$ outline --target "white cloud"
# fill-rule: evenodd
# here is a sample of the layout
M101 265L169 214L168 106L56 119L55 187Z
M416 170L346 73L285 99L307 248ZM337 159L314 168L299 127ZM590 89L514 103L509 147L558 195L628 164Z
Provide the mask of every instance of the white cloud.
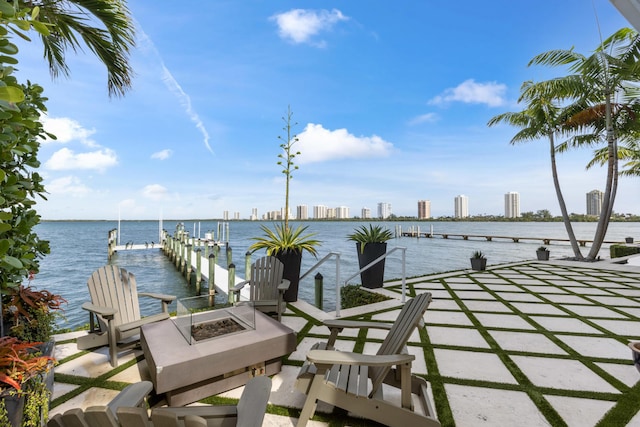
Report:
M423 123L432 123L437 122L439 118L437 114L435 113L427 113L419 116L415 117L409 121L410 126L411 125L415 125Z
M84 185L77 177L71 176L67 176L55 179L50 182L45 183L45 188L47 192L54 195L59 194L64 194L74 196L81 196L91 192L90 188Z
M148 199L157 201L167 199L168 195L168 190L164 186L157 184L152 184L144 187L142 191L143 196Z
M169 149L165 149L158 152L153 153L151 156L152 159L165 160L172 156L173 152L173 151Z
M294 148L301 153L299 157L299 163L309 163L318 162L335 159L384 157L389 155L393 147L392 144L375 135L368 137L361 136L359 137L349 133L346 129L338 129L333 131L323 128L323 126L310 123L305 128L303 132L298 135L299 141Z
M300 9L294 9L289 11L271 16L270 20L277 22L279 36L285 40L289 40L296 44L305 43L311 43L311 39L322 31L328 31L338 22L350 19L343 15L341 11L334 9L330 11L324 10L319 11ZM312 44L322 47L325 45L324 41L320 41Z
M45 168L53 170L96 170L103 172L108 168L118 164L117 157L114 151L109 149L102 149L97 151L77 154L73 151L67 148L62 148L53 154L49 160L44 164Z
M49 132L57 137L57 139L53 140L49 138L44 139L44 143L51 142L66 143L74 141L78 141L85 145L92 147L96 147L98 145L89 137L96 132L95 129L86 129L78 122L70 118L63 117L55 118L44 115L42 121L45 131Z
M495 107L504 105L506 101L504 97L507 88L506 85L495 82L477 83L473 79L469 79L454 88L446 89L443 94L433 98L429 103L437 105L455 101L464 103L485 104L491 107Z

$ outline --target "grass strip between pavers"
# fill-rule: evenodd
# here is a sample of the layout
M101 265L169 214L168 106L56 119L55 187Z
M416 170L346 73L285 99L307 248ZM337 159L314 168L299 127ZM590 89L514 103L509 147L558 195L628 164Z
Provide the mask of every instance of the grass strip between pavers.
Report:
M566 424L555 409L544 397L538 389L529 379L503 349L502 349L480 321L476 317L472 311L468 309L464 303L450 287L445 281L443 284L459 305L462 311L466 314L477 330L482 336L510 373L521 386L521 391L526 393L550 424L556 426L566 426Z

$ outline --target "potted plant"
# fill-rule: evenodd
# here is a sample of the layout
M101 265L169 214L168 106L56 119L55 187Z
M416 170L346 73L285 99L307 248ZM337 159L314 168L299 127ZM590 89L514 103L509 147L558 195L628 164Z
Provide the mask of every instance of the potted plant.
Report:
M548 261L549 259L550 251L544 246L540 246L536 251L537 259L543 261Z
M292 133L292 128L296 123L292 123L292 112L289 106L285 117L281 117L285 124L286 137L277 136L282 142L279 147L283 150L278 156L280 160L276 163L283 167L282 172L285 176L285 198L284 221L279 225L275 224L275 231L263 226L261 227L265 235L261 237L253 238L256 242L250 246L249 250L253 251L266 248L267 255L272 255L278 258L284 265L284 273L283 278L290 281L290 286L284 294L284 301L289 302L297 301L302 255L305 250L317 257L315 247L320 245L320 241L314 238L314 233L304 234L307 227L299 226L294 229L289 225L289 185L292 178L292 172L299 168L294 163L294 158L301 152L293 152L293 146L298 140L297 136Z
M632 237L625 237L625 242L629 244L630 244L634 242L634 238Z
M472 270L481 271L486 269L486 265L487 261L486 256L480 251L474 251L471 258L470 258Z
M266 236L253 238L256 241L249 248L250 251L265 249L267 254L274 256L280 260L284 265L284 278L290 280L290 285L283 297L285 301L290 302L297 301L302 255L305 251L317 257L316 247L321 243L313 237L316 235L313 233L304 234L308 227L299 226L295 228L289 227L284 224L275 224L274 231L265 226L260 226Z
M359 268L362 269L386 253L387 241L393 237L391 231L378 225L374 226L370 224L368 227L364 225L358 227L354 233L348 235L348 240L355 241L358 255ZM362 286L368 288L379 288L383 286L384 276L385 258L383 258L368 269L361 272L361 276Z
M23 342L14 337L0 337L0 425L18 427L25 425L32 426L44 426L48 417L48 409L50 393L45 384L44 375L53 368L53 359L48 356L43 356L38 350L37 343L31 343Z

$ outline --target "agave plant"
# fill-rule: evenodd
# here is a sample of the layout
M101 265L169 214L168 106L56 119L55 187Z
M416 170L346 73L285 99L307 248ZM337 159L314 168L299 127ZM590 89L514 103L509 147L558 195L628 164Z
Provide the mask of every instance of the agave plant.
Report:
M369 227L363 225L356 229L354 233L348 235L348 240L351 240L361 244L361 251L363 254L366 243L383 243L393 238L393 235L391 231L378 225L374 226L369 223Z
M314 256L317 256L316 246L320 246L320 241L314 238L315 233L310 233L304 234L308 227L299 226L295 229L283 224L275 224L275 231L265 226L260 226L266 236L252 238L256 241L249 248L250 251L265 249L268 255L274 255L288 251L293 251L302 253L304 251L308 252Z
M474 259L482 259L486 258L485 254L481 251L477 250L473 252L471 258Z

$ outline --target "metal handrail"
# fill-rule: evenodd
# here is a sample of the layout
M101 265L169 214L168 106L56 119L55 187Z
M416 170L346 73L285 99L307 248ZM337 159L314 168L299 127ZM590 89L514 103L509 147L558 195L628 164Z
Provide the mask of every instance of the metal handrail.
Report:
M402 300L403 304L406 300L406 247L394 247L389 250L384 254L362 268L357 272L348 278L344 281L344 285L346 285L348 281L356 277L364 271L370 268L377 263L382 260L386 258L394 252L398 250L402 251ZM341 300L339 296L340 294L340 283L337 279L336 284L336 317L340 317Z
M332 257L336 257L336 284L339 284L340 280L340 253L336 252L331 252L325 256L321 259L315 264L306 272L300 276L299 280L301 281L307 276ZM336 304L340 304L340 298L338 294L336 297L337 301Z

